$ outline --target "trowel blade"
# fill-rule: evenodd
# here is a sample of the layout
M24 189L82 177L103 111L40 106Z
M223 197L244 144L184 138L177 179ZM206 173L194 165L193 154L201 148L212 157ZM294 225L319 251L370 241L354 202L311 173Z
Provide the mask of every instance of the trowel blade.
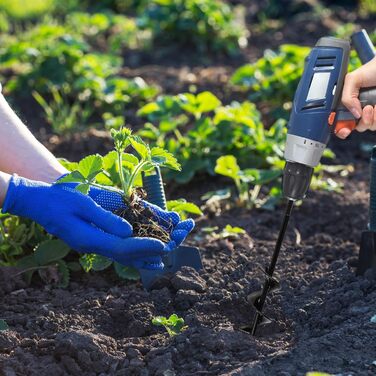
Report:
M160 270L149 270L141 269L139 270L142 282L144 287L148 290L152 289L158 280L164 276L175 273L180 270L184 266L188 266L198 270L202 269L202 262L199 250L198 248L190 246L182 245L170 252L168 256L162 260L165 265L164 269Z

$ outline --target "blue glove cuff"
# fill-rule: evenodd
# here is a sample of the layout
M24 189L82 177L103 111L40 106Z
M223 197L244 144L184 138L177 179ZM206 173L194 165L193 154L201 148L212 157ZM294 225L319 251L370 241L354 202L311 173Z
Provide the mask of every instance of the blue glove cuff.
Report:
M39 189L44 187L48 188L50 186L46 183L41 182L37 181L34 181L20 177L16 174L13 174L9 182L8 189L3 203L2 212L22 216L29 217L27 208L25 204L28 201L22 198L27 197L29 201L32 188L37 188Z
M18 176L17 175L13 175L10 180L9 183L5 198L3 204L2 209L2 213L11 213L12 215L12 211L14 204L17 200L16 198L17 194L16 195L17 188L20 184L20 180Z

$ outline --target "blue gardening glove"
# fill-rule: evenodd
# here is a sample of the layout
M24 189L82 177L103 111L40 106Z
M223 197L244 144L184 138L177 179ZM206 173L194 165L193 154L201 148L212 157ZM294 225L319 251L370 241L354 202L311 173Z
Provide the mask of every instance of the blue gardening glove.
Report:
M175 245L173 241L166 245L157 239L132 237L132 226L125 220L102 208L89 197L62 184L51 185L46 183L25 179L15 175L11 178L4 202L2 211L12 214L29 218L43 226L49 233L62 239L72 248L79 252L94 253L107 257L122 264L139 267L144 263L143 259L147 260L147 267L154 269L153 260L159 260L160 256L167 254Z
M142 201L144 205L150 209L155 214L155 219L159 225L166 229L170 234L171 240L178 246L184 241L187 236L193 229L195 225L193 219L189 219L181 221L179 214L175 212L166 211L146 201ZM120 209L125 209L126 207L120 192L118 193L94 187L90 187L89 196L99 205L106 210L114 212Z

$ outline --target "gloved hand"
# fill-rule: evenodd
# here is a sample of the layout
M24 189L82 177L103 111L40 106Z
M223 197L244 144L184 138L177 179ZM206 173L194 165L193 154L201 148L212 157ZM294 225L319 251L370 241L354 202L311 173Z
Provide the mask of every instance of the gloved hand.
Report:
M62 239L72 248L79 252L94 253L107 257L124 265L154 269L160 267L159 262L161 256L166 254L177 245L172 241L166 245L157 239L132 237L132 226L126 221L101 207L89 197L62 184L52 185L19 177L15 174L10 181L3 206L2 211L12 214L29 218L42 225L49 233Z
M175 212L166 211L146 201L142 201L144 205L150 209L155 214L155 219L158 223L161 226L170 232L170 239L175 242L176 246L179 246L193 229L195 225L193 219L189 219L181 221L179 214ZM120 192L118 193L94 187L90 187L89 196L99 205L106 210L114 212L120 209L124 209L126 208Z

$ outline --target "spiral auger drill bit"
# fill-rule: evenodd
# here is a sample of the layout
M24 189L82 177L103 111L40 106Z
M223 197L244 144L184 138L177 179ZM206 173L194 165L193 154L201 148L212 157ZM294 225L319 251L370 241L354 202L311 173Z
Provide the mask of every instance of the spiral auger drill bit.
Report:
M273 290L279 286L279 281L273 276L278 258L285 235L287 227L294 204L294 200L288 200L286 209L284 217L279 233L270 264L265 270L266 279L263 287L260 294L258 293L252 297L249 297L250 300L253 300L253 304L256 310L256 311L251 332L252 335L255 335L257 327L263 320L265 316L262 312L268 293Z

